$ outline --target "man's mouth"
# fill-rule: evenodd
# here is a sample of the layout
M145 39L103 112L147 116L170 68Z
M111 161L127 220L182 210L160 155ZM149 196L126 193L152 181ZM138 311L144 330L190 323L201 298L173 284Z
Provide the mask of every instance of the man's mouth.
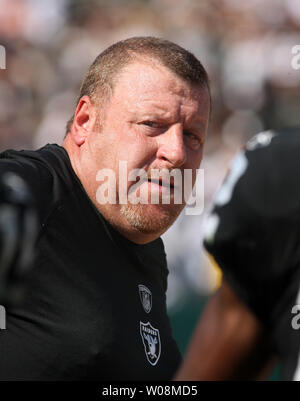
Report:
M160 186L172 189L174 189L174 179L172 176L169 182L169 180L164 180L161 178L156 179L150 177L147 182L156 184Z

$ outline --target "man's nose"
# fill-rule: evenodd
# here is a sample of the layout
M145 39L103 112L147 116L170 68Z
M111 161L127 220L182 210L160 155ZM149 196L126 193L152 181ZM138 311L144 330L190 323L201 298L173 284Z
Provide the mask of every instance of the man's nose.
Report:
M177 124L172 126L166 131L157 138L158 142L158 146L157 157L158 159L166 161L171 164L171 168L177 168L181 166L185 163L187 158L185 145L184 141L183 130L180 124Z

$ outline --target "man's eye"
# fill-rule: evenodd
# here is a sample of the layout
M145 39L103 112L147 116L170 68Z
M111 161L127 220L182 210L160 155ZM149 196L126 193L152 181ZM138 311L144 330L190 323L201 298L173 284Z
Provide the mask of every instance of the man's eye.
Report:
M185 137L187 137L187 141L188 139L190 145L193 149L197 149L201 146L201 142L198 136L195 135L189 132L184 132Z
M159 128L159 124L152 121L145 121L144 120L143 125L145 125L152 128Z
M195 135L189 132L184 132L184 135L190 139L192 140L199 141L199 138Z
M159 122L155 122L150 120L145 120L147 121L142 121L139 123L138 123L142 128L145 133L145 134L153 136L159 135L163 133L164 131L168 129L168 126L163 124Z

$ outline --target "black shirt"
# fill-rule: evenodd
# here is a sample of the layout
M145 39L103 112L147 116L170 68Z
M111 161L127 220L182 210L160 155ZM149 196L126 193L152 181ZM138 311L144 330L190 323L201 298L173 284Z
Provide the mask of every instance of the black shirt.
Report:
M282 365L282 379L294 379L296 368L300 369L298 361L300 342L300 333L298 325L293 327L293 323L300 322L300 306L295 308L300 282L300 130L296 128L275 132L271 131L259 134L248 145L246 151L239 154L234 161L231 170L216 197L215 204L208 222L205 245L223 271L225 277L239 297L243 300L263 323L270 336L273 349L279 355Z
M48 145L37 151L7 151L1 154L0 172L14 171L24 178L29 185L36 201L42 227L36 246L37 253L34 266L28 277L25 297L22 305L7 309L6 330L0 330L0 380L164 380L171 379L180 361L179 351L173 339L166 309L167 267L163 244L161 238L144 245L138 245L128 240L111 227L98 211L87 195L72 168L66 151L58 145Z

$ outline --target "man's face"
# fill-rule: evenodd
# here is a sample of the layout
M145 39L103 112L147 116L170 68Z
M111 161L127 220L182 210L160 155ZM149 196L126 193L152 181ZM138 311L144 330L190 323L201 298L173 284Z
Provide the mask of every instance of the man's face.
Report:
M150 176L152 169L181 170L182 174L184 169L193 169L193 183L196 177L195 172L199 167L202 159L203 149L209 117L209 94L206 88L193 87L161 65L153 65L142 62L136 62L125 67L117 78L114 87L112 95L104 109L105 118L100 121L100 129L95 125L93 131L87 138L87 145L94 164L94 169L100 170L106 168L113 170L117 178L116 193L119 200L119 161L126 162L128 173L134 169L143 169ZM148 193L149 199L148 204L138 204L96 205L100 211L113 225L145 234L161 235L174 221L185 205L184 200L181 205L175 204L172 198L175 189L171 188L171 202L167 204L151 204L150 194L157 192L161 195L165 188L158 183L151 183L146 180L140 186L138 190L140 194ZM127 193L135 183L128 180L125 184Z

